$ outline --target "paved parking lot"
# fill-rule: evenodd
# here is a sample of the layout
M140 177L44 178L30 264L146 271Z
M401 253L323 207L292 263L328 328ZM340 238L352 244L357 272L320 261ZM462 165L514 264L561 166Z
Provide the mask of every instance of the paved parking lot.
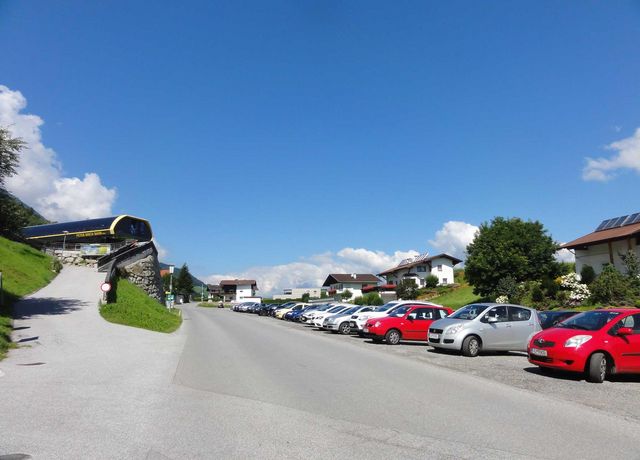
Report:
M545 371L529 363L525 353L497 353L485 354L473 359L452 353L436 351L425 343L405 342L395 346L375 343L368 339L361 338L356 335L344 336L325 331L321 331L310 326L267 318L260 318L266 321L276 322L283 328L291 328L304 330L309 333L324 336L329 340L337 340L348 341L360 346L422 362L481 377L514 387L539 393L560 400L575 402L636 421L640 421L640 375L619 375L601 384L588 383L580 376L568 373Z

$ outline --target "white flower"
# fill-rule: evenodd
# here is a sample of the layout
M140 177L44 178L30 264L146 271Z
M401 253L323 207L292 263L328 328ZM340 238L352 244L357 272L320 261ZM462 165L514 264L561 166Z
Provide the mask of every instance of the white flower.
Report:
M504 295L500 296L499 296L495 299L496 303L508 303L509 299L508 296Z

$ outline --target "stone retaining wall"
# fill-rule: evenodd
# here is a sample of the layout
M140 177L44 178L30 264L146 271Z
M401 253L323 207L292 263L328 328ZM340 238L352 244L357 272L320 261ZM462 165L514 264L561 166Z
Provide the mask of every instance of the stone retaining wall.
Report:
M130 265L118 268L121 277L126 279L141 288L151 297L162 303L164 302L163 284L160 275L160 270L158 260L154 253L137 261Z

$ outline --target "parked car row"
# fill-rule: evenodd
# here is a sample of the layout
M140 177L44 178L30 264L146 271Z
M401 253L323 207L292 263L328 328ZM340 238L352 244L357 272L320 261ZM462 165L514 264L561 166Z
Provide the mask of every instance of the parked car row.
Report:
M343 303L308 304L300 302L291 302L281 305L240 305L236 311L252 312L299 323L335 333L346 334L356 333L373 341L395 345L403 341L421 341L438 350L449 350L472 358L484 352L493 351L500 352L513 351L526 352L529 362L543 368L583 373L589 382L602 382L610 375L624 373L640 373L640 309L605 309L586 312L566 311L539 312L531 308L519 305L488 303L478 303L465 306L456 311L433 303L417 301L394 301L381 306L360 306Z

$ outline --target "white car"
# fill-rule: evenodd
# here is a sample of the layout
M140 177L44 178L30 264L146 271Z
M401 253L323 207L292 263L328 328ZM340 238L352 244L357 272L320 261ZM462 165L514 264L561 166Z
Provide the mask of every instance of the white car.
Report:
M375 307L367 306L357 306L348 309L336 314L326 317L323 322L323 329L329 330L335 333L339 332L344 335L347 335L351 333L351 316L357 313L361 313L372 312Z
M319 328L322 328L323 322L326 317L333 315L340 312L344 311L350 307L353 307L353 305L338 305L326 311L320 312L313 317L312 321L313 325Z
M422 305L433 306L442 308L442 306L440 305L428 302L412 300L398 300L389 302L381 306L377 307L374 311L359 313L351 316L350 324L352 331L356 331L358 335L363 336L363 327L368 319L385 317L392 311L399 306L408 304L415 305Z

